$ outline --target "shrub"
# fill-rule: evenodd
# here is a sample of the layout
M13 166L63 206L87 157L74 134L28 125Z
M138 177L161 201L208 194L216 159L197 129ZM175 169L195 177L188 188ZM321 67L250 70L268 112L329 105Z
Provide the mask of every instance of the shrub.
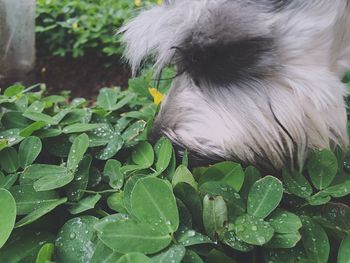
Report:
M44 55L48 55L81 57L86 53L94 53L100 56L120 56L122 52L120 44L116 33L118 29L123 23L127 19L134 13L137 7L150 4L157 1L106 0L37 0L37 17L36 21L37 25L36 29L37 35L37 45L39 54Z
M18 85L8 88L0 97L1 117L0 144L0 262L119 262L143 263L148 262L319 262L349 262L350 230L350 180L349 155L338 150L334 153L324 150L312 153L303 172L285 170L279 178L268 176L263 177L257 169L251 166L243 168L240 164L227 161L208 167L197 168L191 171L188 167L188 159L186 153L180 162L176 160L173 146L168 139L162 138L153 146L147 140L157 108L146 88L152 85L152 73L148 72L142 77L130 80L129 90L111 89L102 89L96 101L92 103L80 98L71 101L65 96L44 96L46 90L41 86L27 88ZM169 83L162 83L161 93L165 93ZM151 89L154 98L161 99L161 94Z

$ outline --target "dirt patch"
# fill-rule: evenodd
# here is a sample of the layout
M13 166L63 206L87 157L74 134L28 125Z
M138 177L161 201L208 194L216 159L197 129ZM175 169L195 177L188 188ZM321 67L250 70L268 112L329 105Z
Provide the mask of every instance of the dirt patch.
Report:
M44 83L47 85L48 89L51 94L58 93L64 90L70 90L72 97L78 97L91 98L95 97L99 90L104 87L108 87L117 86L126 87L130 76L130 72L127 66L116 59L102 58L91 55L86 56L78 59L62 57L39 57L37 60L35 69L26 76L21 78L21 82L26 85L30 85L38 83ZM15 78L0 82L0 87L3 88L19 81Z

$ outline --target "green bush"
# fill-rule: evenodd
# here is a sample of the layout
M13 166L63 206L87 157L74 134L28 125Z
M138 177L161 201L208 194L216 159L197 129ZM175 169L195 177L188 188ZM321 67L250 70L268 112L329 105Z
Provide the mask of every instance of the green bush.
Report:
M152 72L147 72L144 76L129 81L129 90L103 89L94 103L78 98L71 101L65 96L46 96L44 87L33 87L11 86L0 97L1 116L0 144L0 262L42 263L51 261L64 263L125 262L139 263L154 262L210 262L214 263L237 262L273 263L306 262L349 262L350 230L350 170L349 155L337 150L334 154L327 150L316 152L311 155L302 173L286 171L278 178L270 176L262 177L259 171L251 166L244 168L239 164L228 161L190 171L186 154L180 163L176 161L173 146L168 139L162 138L153 146L147 140L157 108L147 90L152 84ZM162 83L161 93L166 92L169 83ZM166 71L166 75L172 75L171 71Z
M116 32L126 19L130 18L139 4L146 5L156 1L107 0L37 0L37 16L36 20L37 44L39 54L46 55L67 56L80 57L87 53L94 53L100 56L121 56L122 50Z

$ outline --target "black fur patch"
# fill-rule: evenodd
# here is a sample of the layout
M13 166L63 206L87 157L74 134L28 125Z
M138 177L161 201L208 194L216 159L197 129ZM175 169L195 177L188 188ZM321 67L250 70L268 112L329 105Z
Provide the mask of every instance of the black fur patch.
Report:
M179 72L187 72L196 83L197 84L204 82L220 86L249 78L250 77L257 77L263 75L267 69L259 66L259 62L265 56L270 54L273 49L273 38L257 37L251 39L241 40L237 42L229 43L223 43L217 42L214 44L207 46L203 46L192 44L190 40L184 42L183 47L176 47L178 56L176 60Z

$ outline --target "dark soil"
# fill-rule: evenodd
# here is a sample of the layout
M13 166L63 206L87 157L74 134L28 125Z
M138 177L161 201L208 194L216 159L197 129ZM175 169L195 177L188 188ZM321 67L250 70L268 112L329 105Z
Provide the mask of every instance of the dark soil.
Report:
M126 87L130 76L130 72L127 66L116 59L102 58L91 55L76 59L64 57L41 57L37 58L36 66L34 70L24 77L20 77L9 79L0 83L0 88L4 88L16 82L21 82L27 86L39 83L45 83L50 94L57 94L61 91L67 90L71 92L72 97L94 98L98 93L99 89L106 87L110 87L117 86Z

